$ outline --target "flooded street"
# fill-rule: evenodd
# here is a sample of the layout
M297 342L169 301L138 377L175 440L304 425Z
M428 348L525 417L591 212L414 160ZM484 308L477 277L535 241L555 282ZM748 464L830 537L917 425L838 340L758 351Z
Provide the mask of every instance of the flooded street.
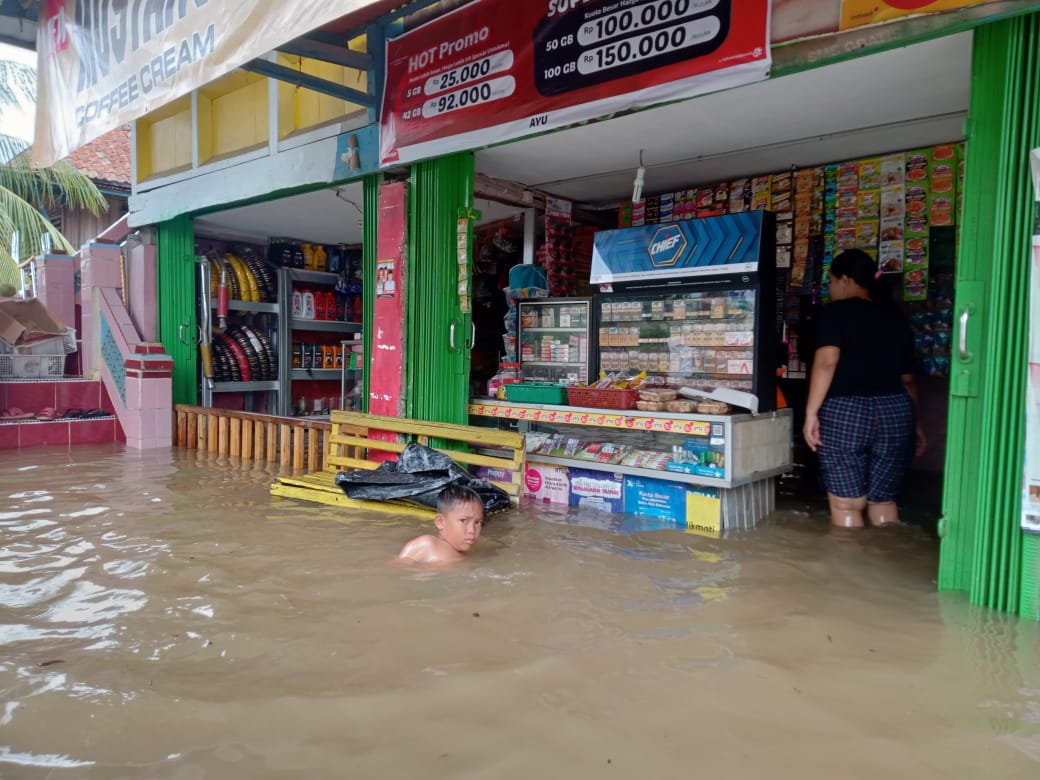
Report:
M419 520L389 517L361 518L269 497L270 471L183 452L132 453L109 446L0 453L0 778L602 778L1037 778L1040 774L1040 632L1036 625L968 607L963 596L934 592L939 543L913 527L861 533L830 532L824 516L788 511L760 531L720 541L672 531L620 533L591 527L598 517L524 512L492 519L471 560L453 571L432 573L388 563L404 542L420 531Z

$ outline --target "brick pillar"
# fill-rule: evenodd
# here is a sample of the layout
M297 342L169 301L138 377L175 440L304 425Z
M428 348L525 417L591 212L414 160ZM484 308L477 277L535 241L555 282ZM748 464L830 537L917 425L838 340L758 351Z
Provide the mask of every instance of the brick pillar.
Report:
M120 415L128 447L135 449L167 448L172 446L172 384L173 360L163 349L162 344L142 343L133 345L132 353L125 358L125 413Z
M156 342L158 309L157 292L157 254L155 245L135 245L130 251L128 259L128 277L129 293L127 297L131 317L142 339L147 342Z
M46 307L50 313L68 327L75 327L75 266L73 257L66 255L47 255L36 259L36 273L37 285L36 296Z
M94 375L101 365L98 299L99 290L105 288L119 289L122 285L121 254L119 245L88 243L81 250L81 272L82 338L83 348L82 363L84 376Z

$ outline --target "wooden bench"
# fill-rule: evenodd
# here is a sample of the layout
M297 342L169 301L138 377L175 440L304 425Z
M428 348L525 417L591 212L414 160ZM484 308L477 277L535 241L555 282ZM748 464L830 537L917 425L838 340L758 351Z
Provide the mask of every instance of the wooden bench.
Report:
M343 470L374 469L388 456L402 452L407 444L414 441L442 452L463 466L482 466L502 470L510 475L509 481L489 480L508 493L512 504L517 506L521 493L525 452L523 434L494 429L370 415L358 412L332 411L325 470L298 476L281 476L271 487L272 495L331 505L373 511L433 517L435 510L408 500L361 501L348 498L334 480L336 473ZM395 434L390 442L371 437L376 431ZM474 452L475 447L486 452Z

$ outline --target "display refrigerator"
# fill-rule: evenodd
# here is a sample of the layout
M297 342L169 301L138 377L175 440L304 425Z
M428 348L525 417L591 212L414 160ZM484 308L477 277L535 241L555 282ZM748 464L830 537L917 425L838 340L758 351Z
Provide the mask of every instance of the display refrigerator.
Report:
M758 412L776 409L776 352L774 214L758 211L667 224L602 231L596 237L591 280L602 290L594 299L596 339L592 353L592 370L627 379L645 372L645 386L697 391Z
M518 350L521 374L523 382L541 382L562 385L581 385L589 382L589 366L592 316L590 298L567 298L519 302Z

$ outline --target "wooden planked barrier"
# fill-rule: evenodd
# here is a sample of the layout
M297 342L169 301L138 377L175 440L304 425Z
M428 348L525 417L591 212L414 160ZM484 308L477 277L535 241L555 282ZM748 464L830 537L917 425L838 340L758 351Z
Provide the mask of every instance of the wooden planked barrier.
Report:
M174 405L177 446L248 461L263 462L278 465L282 471L311 472L325 469L332 427L329 421L289 418L187 405Z
M432 509L405 501L359 501L348 498L333 480L339 470L376 469L380 461L402 452L408 443L414 441L440 451L465 467L487 466L510 474L509 481L491 480L508 493L513 504L517 505L521 494L525 452L523 434L495 429L369 415L357 412L332 411L330 432L324 467L304 476L280 476L270 489L273 495L337 506L428 517L434 514ZM379 432L395 434L389 441L374 437ZM441 448L447 443L464 446L461 450Z

